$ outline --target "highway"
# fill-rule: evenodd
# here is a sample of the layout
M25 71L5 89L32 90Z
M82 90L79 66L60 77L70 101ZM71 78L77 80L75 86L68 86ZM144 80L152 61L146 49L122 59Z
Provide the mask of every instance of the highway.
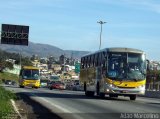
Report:
M25 94L31 98L31 99L35 100L43 105L53 112L59 114L62 118L66 118L71 119L69 118L78 119L115 119L132 118L136 119L141 117L145 118L149 117L150 118L159 119L160 117L160 99L152 98L141 97L137 97L137 101L130 101L128 97L109 98L107 95L104 99L99 98L99 97L94 96L96 97L85 97L84 92L78 91L58 90L50 90L46 88L33 89L31 88L20 88L13 86L7 86L6 88L13 91L17 93L21 93Z

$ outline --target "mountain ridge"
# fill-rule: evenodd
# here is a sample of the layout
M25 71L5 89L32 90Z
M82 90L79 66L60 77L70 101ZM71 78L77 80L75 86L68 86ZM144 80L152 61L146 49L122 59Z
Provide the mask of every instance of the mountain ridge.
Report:
M40 57L45 57L52 56L57 58L61 55L65 54L66 57L80 58L82 56L89 53L89 51L84 51L68 50L64 50L55 46L47 44L35 43L31 42L30 41L28 46L12 45L0 44L0 49L8 52L15 53L20 53L25 56L31 56L36 54L37 55Z

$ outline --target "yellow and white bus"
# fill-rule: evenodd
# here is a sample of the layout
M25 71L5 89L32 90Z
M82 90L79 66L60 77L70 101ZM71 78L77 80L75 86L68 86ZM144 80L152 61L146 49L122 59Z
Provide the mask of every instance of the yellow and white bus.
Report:
M127 48L106 48L93 53L91 53L86 55L82 57L81 58L81 63L80 80L84 85L84 90L86 95L88 96L99 95L100 97L104 97L106 93L107 94L111 97L125 96L129 96L131 101L132 100L136 100L136 96L139 95L144 95L145 91L146 75L146 57L145 52L137 49Z
M21 69L19 77L19 84L20 88L24 88L26 86L37 88L41 87L40 86L40 69L38 67L28 66L23 66Z

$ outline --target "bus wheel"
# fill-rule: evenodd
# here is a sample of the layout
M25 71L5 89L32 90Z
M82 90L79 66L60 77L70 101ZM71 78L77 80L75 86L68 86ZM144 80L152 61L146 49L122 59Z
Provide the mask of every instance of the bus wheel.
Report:
M94 96L94 92L92 91L85 91L85 95L88 96Z
M20 85L20 86L18 87L23 88L25 87Z
M84 84L84 90L86 93L86 81Z
M52 90L51 86L50 89L51 90Z
M130 95L130 100L136 100L136 95Z
M114 98L118 98L118 95L114 94L109 94L110 99L111 98L116 97Z
M101 93L98 95L102 98L106 97L105 96L105 93Z
M99 90L99 82L97 82L96 91L97 95L100 95Z

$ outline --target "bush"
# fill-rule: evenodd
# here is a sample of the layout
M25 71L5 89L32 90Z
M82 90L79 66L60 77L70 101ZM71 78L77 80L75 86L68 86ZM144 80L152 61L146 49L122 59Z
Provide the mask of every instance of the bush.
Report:
M4 81L5 80L13 80L17 82L18 82L18 75L6 72L2 73L0 71L0 80Z
M4 87L0 86L0 118L6 117L10 114L14 112L13 108L11 104L10 99L16 99L16 95L10 91L6 90L5 89Z

